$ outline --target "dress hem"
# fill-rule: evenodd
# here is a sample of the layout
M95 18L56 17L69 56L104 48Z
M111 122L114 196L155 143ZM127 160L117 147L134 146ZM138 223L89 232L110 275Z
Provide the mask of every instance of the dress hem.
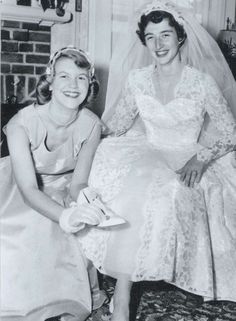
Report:
M131 277L130 276L130 281L134 283L139 282L156 282L163 281L176 287L180 289L195 295L200 296L202 297L205 302L210 301L227 301L236 302L236 298L228 297L229 296L224 297L211 295L209 294L203 293L203 291L197 291L191 290L188 288L180 285L176 282L171 281L167 278L159 278L155 279L151 278L147 278L143 279L135 280ZM105 272L100 265L98 269L98 267L96 268L100 271L99 272L110 277L117 279L117 274L115 274Z
M92 312L81 303L73 301L67 302L66 301L50 304L37 308L27 313L24 311L6 311L1 313L1 321L33 321L31 320L43 321L48 318L55 317L67 313L73 316L80 318L81 321L86 319L89 315Z

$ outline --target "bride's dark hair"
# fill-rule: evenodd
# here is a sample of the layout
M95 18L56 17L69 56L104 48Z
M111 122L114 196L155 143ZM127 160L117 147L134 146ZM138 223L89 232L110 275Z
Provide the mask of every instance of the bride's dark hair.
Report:
M146 28L148 23L151 22L155 23L159 23L163 21L163 19L168 19L169 23L169 25L175 28L177 35L178 38L180 42L180 46L182 46L187 36L184 29L182 25L181 25L174 19L173 15L165 11L161 11L157 10L159 11L153 11L146 15L142 15L138 24L139 31L138 29L136 32L137 34L142 43L142 44L146 46L145 31Z

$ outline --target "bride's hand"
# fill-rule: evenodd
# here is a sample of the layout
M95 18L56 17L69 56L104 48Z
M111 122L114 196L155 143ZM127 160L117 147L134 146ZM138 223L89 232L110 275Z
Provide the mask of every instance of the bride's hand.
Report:
M176 173L180 175L180 180L183 181L186 186L190 187L194 187L195 182L196 183L199 183L201 179L203 174L207 168L208 164L204 162L197 160L197 155L194 155L182 168L176 171Z

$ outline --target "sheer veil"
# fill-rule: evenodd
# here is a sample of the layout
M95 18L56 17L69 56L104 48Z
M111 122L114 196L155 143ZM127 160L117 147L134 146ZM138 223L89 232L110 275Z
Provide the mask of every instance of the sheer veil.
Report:
M120 97L123 85L128 74L131 69L139 68L149 64L152 62L146 47L142 45L136 34L137 24L142 13L155 10L161 10L170 12L178 22L182 24L187 34L187 39L181 49L181 57L186 63L202 71L211 75L216 81L236 118L236 83L229 67L223 55L216 42L204 28L200 24L194 16L189 8L178 6L172 2L167 0L156 0L152 1L142 0L129 0L129 31L119 39L114 50L110 65L107 92L105 108L102 121L106 122L112 117L118 101Z

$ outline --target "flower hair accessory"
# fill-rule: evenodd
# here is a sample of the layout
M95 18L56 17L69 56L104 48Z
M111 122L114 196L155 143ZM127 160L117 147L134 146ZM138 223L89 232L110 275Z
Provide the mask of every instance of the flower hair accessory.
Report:
M164 11L169 13L172 14L175 19L179 24L184 25L184 19L181 12L178 9L172 2L163 0L153 0L152 2L145 6L145 7L141 13L143 15L147 15L152 12L155 11Z
M95 73L95 70L94 65L89 56L84 50L78 49L72 46L67 46L57 51L53 54L50 57L50 59L46 69L46 74L48 75L52 75L54 66L58 58L64 54L68 53L72 53L78 54L84 57L90 65L89 73L89 77L91 80Z

